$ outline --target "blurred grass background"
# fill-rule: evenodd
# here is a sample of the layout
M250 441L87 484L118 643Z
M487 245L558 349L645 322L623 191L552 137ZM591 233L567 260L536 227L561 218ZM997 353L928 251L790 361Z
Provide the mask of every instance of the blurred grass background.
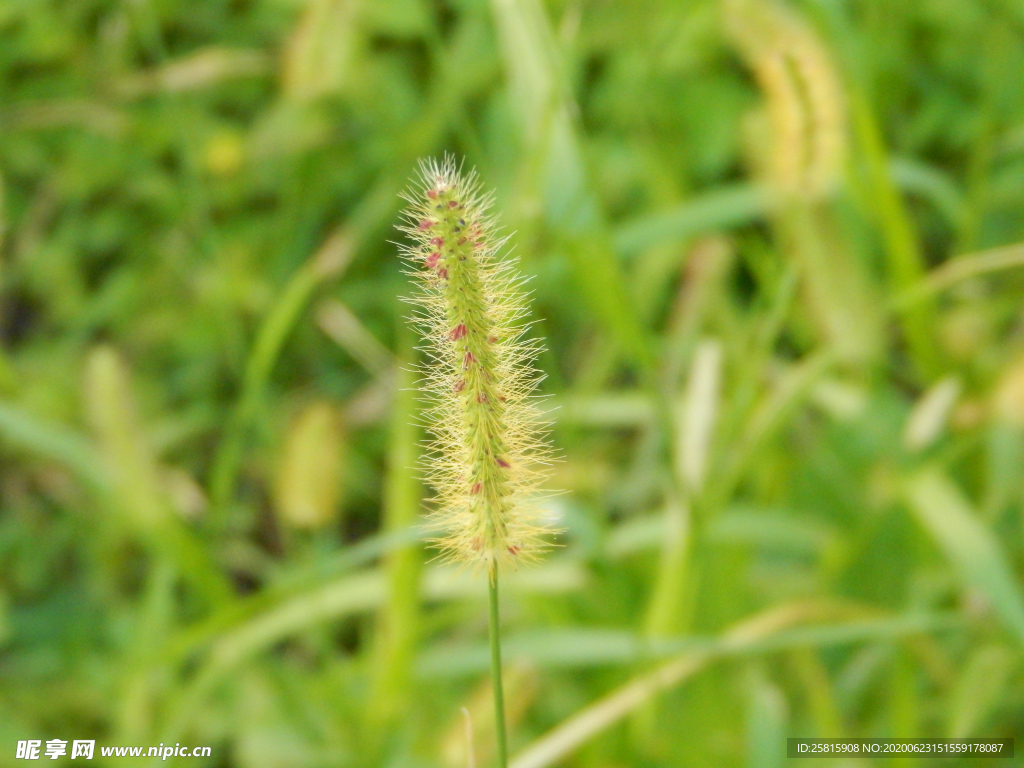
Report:
M417 359L399 298L410 291L391 243L401 192L421 156L456 152L490 185L532 287L560 462L550 512L567 531L545 564L513 574L504 593L508 702L515 767L782 766L786 736L1024 736L1024 483L1024 6L1017 0L193 0L3 0L0 4L0 452L0 765L13 765L17 739L94 738L101 744L211 744L215 766L474 766L493 760L483 581L436 564L416 527L426 495L415 478L417 402L402 367Z

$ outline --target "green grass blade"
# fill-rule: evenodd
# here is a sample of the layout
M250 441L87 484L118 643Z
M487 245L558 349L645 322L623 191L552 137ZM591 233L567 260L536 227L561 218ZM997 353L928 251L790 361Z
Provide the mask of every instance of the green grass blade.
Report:
M374 677L370 709L372 715L380 724L392 721L401 716L410 700L410 671L419 631L419 616L421 548L418 542L411 542L405 546L391 550L385 557L384 567L388 584L388 597L377 617L377 626L373 649ZM417 414L416 391L413 387L415 374L400 368L393 405L384 505L384 531L395 533L418 523L420 511L421 487L414 470L417 458L418 431L414 422Z
M966 586L978 590L988 600L996 614L1019 641L1024 644L1024 601L1019 586L1000 543L982 521L955 484L937 470L925 470L911 479L906 486L907 497L915 516L943 553L956 567Z
M60 426L41 421L10 404L0 402L0 433L7 442L41 457L56 461L69 469L88 486L96 490L109 491L109 478L86 438Z
M506 69L521 122L521 131L531 155L530 165L534 168L533 182L539 186L545 201L547 222L572 263L574 276L592 312L619 347L623 355L649 373L653 363L649 341L627 292L625 277L611 245L599 201L590 184L569 104L565 97L562 76L553 34L543 6L536 0L492 0L491 4Z
M312 294L322 282L339 274L346 266L355 246L346 232L340 231L331 236L320 250L296 271L280 294L261 324L247 362L237 403L228 419L225 431L213 460L209 483L212 506L215 514L221 512L233 492L244 448L246 435L256 415L272 371L286 339L298 321Z
M613 235L615 248L621 254L630 255L667 242L688 240L699 236L748 224L763 218L771 211L770 196L758 186L744 183L716 188L701 193L669 210L644 215L619 225Z

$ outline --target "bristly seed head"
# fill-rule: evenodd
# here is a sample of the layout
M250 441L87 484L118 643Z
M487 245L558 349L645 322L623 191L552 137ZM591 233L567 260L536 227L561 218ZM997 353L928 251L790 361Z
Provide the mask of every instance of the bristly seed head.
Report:
M401 250L422 291L412 300L426 311L414 320L430 348L420 387L430 395L429 420L433 439L425 462L427 479L436 491L437 508L432 518L446 533L438 542L449 559L495 567L533 558L545 548L544 535L552 532L538 524L538 488L551 453L545 439L547 428L530 399L539 378L532 364L541 347L524 336L527 307L512 260L498 257L504 240L496 234L496 220L488 214L492 197L482 194L475 173L462 175L450 157L439 163L431 161L421 164L422 184L407 193L406 223L400 228L413 242Z

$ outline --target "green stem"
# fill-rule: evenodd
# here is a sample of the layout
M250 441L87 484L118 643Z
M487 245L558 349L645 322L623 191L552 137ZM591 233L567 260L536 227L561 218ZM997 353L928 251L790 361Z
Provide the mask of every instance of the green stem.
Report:
M225 431L214 456L210 478L210 494L213 516L222 520L227 505L231 500L244 454L247 432L256 421L267 384L287 338L299 320L310 298L321 282L337 273L341 267L329 262L325 264L317 253L295 272L263 321L246 364L239 398L229 417Z
M498 763L499 768L507 768L508 762L505 721L500 638L499 626L498 587L498 575L496 563L492 563L489 572L489 627L492 675L495 704L496 736Z

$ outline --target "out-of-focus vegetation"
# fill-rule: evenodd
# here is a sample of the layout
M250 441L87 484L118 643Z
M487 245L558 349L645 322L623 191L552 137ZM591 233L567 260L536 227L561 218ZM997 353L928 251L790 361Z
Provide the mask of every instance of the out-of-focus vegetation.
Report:
M415 478L417 403L404 367L416 360L399 297L409 292L391 240L401 192L421 156L456 151L492 186L532 286L559 452L551 512L566 532L546 563L514 573L503 595L514 766L781 766L785 736L1024 736L1024 313L1024 5L1014 0L556 0L3 0L0 4L0 173L3 193L0 280L0 765L13 764L16 739L95 738L101 744L211 744L213 765L264 768L303 766L468 766L468 734L478 767L493 759L483 580L436 564L417 527L425 494Z

